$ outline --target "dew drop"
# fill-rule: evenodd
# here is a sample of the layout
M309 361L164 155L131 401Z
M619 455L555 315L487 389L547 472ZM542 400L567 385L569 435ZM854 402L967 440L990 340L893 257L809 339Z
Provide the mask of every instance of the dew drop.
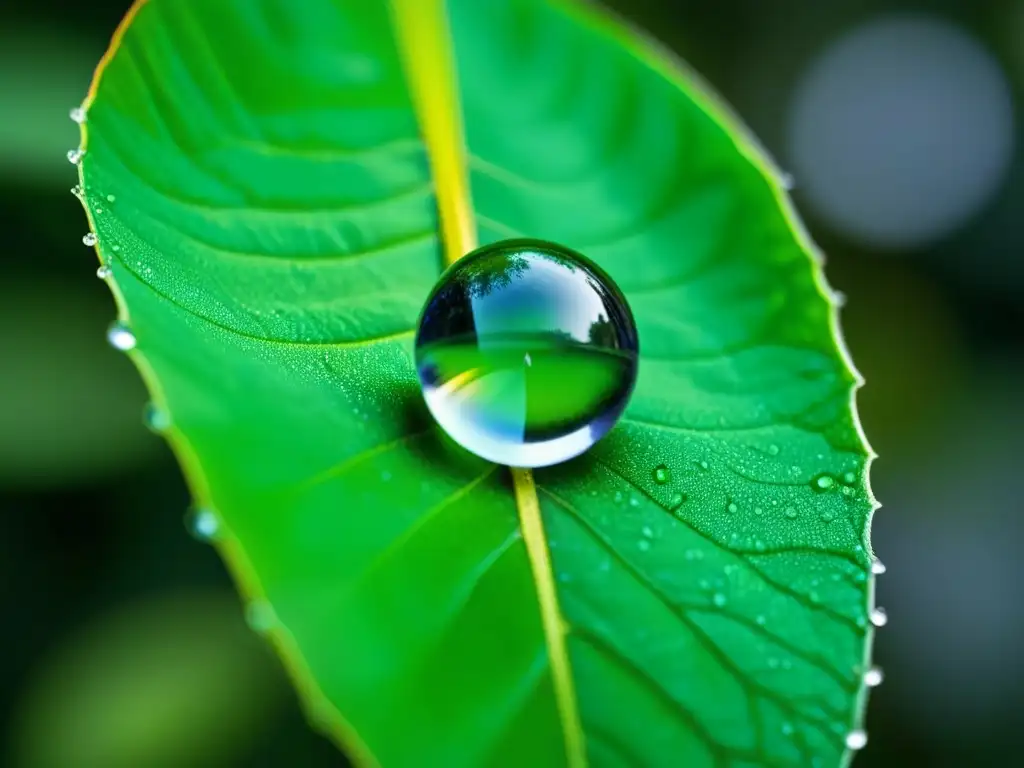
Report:
M686 496L680 493L675 493L670 500L671 506L674 510L679 507L686 501Z
M831 523L834 519L834 513L830 511L826 510L826 511L822 512L820 516L820 521L827 523Z
M653 531L650 526L643 526L641 532L644 537L649 538L653 538Z
M755 507L753 511L755 516L759 516L763 515L763 510L762 508L758 506L759 507Z
M731 514L735 514L738 510L738 506L734 502L730 502L727 506L727 511Z
M703 471L707 471L709 468L709 463L705 460L703 460L698 463L699 468Z
M785 736L789 736L793 735L794 731L794 726L789 722L787 721L782 723L781 727L781 731Z
M766 617L762 614L758 614L755 618L756 625L763 626L766 624Z
M884 674L882 669L877 666L872 666L864 675L864 683L867 687L872 688L881 685L884 680Z
M113 252L118 252L120 251L120 247L118 244L114 244L111 248Z
M792 520L797 518L798 514L796 509L793 507L787 507L784 511L784 516L788 519Z
M70 119L77 124L82 124L86 122L86 112L84 108L80 106L76 106L70 110L69 115Z
M855 473L851 471L846 471L843 476L843 482L847 484L852 484L856 481L856 477Z
M108 328L107 337L108 343L113 347L121 351L129 351L135 348L137 342L134 333L126 326L120 322L116 322Z
M825 473L817 476L812 482L812 488L818 492L825 492L831 490L835 485L835 479L829 474Z
M267 600L257 599L252 601L246 606L245 615L246 622L253 631L263 634L269 632L277 623L277 617L275 611Z
M83 195L81 185L76 185L70 189L71 194L78 199L82 200Z
M112 204L116 201L116 197L113 194L109 194L105 196L108 203Z
M872 574L877 575L882 575L886 573L887 569L885 565L881 560L876 557L872 559L871 570Z
M780 450L779 446L775 444L770 444L768 447L768 453L773 456L777 456L779 454Z
M73 165L78 165L84 155L84 150L78 149L73 149L68 151L66 156L69 162Z
M888 617L884 608L880 607L875 607L870 614L870 622L876 627L884 627L888 621Z
M98 240L96 233L90 232L83 236L82 240L83 244L89 247L95 246Z
M106 279L112 276L112 272L111 268L107 265L102 265L97 268L96 272L96 276L100 279Z
M186 515L186 528L193 537L204 542L209 542L217 536L221 527L216 516L210 509L198 508L189 511Z
M715 606L720 607L724 607L727 603L727 599L726 595L720 592L716 592L713 596L712 601Z
M653 470L653 477L656 483L661 484L666 484L670 479L670 473L668 467L662 463Z
M640 539L638 542L638 547L641 551L645 552L649 551L651 546L651 542L647 539Z
M428 298L420 318L415 345L415 361L426 404L436 421L461 446L486 459L511 466L538 467L561 463L584 452L608 432L622 413L632 392L637 372L638 342L634 320L622 293L602 270L580 254L562 246L541 241L519 239L490 244L463 257L443 275Z
M634 507L638 507L640 503L638 498L634 496L631 496L629 502L630 506Z
M848 749L853 750L861 750L866 746L868 739L867 734L863 729L858 729L849 732L845 738L845 743Z
M148 429L156 433L162 433L168 429L172 424L168 413L161 409L153 403L149 403L144 407L143 420Z

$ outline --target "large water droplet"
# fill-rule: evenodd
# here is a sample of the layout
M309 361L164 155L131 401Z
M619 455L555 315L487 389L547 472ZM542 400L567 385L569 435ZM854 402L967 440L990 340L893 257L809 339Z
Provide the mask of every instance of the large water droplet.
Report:
M870 614L870 622L876 627L882 627L886 625L888 621L887 613L883 607L875 607Z
M876 575L881 575L886 573L887 569L883 562L877 558L872 559L871 569L872 573Z
M76 106L69 111L69 116L72 121L78 124L86 123L86 112L84 108L80 106Z
M105 279L109 278L112 274L111 268L107 265L102 265L97 268L96 272L96 276L100 279Z
M80 163L81 159L85 153L84 150L78 149L77 148L68 151L66 156L69 162L74 165L78 165Z
M126 326L118 322L110 326L107 333L107 339L111 346L121 351L128 351L134 349L136 345L136 338L133 332Z
M215 514L211 510L203 508L197 508L189 511L186 515L186 527L188 531L192 536L201 541L207 542L215 538L219 532L220 528L219 522Z
M884 674L882 669L877 666L872 666L864 675L864 684L868 687L873 688L881 685L884 679Z
M83 244L89 247L95 246L98 240L95 233L89 232L83 236L82 240Z
M845 743L848 749L855 750L861 750L866 746L868 738L866 732L861 729L857 729L848 733L845 738Z
M653 477L656 483L661 484L666 484L670 479L670 471L666 465L663 464L656 467L653 472Z
M437 421L456 442L485 459L513 466L536 467L560 463L584 452L609 431L625 408L636 379L638 342L634 321L624 297L608 276L588 259L562 246L535 240L508 240L469 253L443 274L422 311L416 341L415 360L427 406Z

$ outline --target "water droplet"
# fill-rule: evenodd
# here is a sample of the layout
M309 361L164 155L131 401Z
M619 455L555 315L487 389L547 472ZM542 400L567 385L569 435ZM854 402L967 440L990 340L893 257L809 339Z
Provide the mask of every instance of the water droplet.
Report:
M868 738L866 732L860 728L849 732L845 738L845 743L848 749L853 750L861 750L866 746Z
M825 492L831 490L835 485L835 479L829 474L825 473L817 476L812 482L812 488L818 492Z
M766 623L766 617L762 614L758 614L755 618L755 622L760 626L764 626Z
M83 195L81 185L76 185L70 189L71 194L78 199L81 200Z
M271 630L277 623L277 616L269 602L265 600L257 599L250 602L247 606L245 612L245 616L246 622L252 630L262 634Z
M726 508L729 513L734 514L738 511L738 506L734 502L730 502Z
M686 495L679 493L674 493L670 501L671 506L673 509L677 508L683 504L686 500Z
M779 176L779 185L786 191L792 191L795 187L795 179L792 174L785 172L781 172Z
M770 657L767 662L770 669L777 669L779 666L779 660L774 657Z
M113 252L118 252L120 251L120 247L118 244L114 244L111 248Z
M638 498L634 496L631 496L629 502L630 506L634 507L638 507L640 503Z
M170 416L168 414L153 403L149 403L144 407L143 420L146 426L152 431L157 433L161 433L167 430L171 424Z
M888 621L887 613L883 607L875 607L870 614L870 622L876 627L882 627L886 625Z
M699 468L703 471L707 471L709 468L709 463L705 460L703 460L698 463Z
M670 473L668 467L662 463L653 470L653 477L656 483L661 484L666 484L670 479Z
M781 724L781 732L786 736L791 736L794 732L794 726L790 722L786 721Z
M116 201L116 197L113 194L109 194L105 196L108 203L112 204Z
M779 446L775 444L770 444L768 447L768 453L773 456L777 456L779 454L780 450Z
M725 594L717 592L713 596L712 601L714 605L718 607L724 607L727 603L727 598Z
M792 520L797 518L798 514L796 509L793 507L787 507L784 511L784 516L788 519Z
M644 537L649 538L653 537L653 531L650 526L644 525L641 532Z
M108 343L116 349L123 351L129 351L135 348L136 344L136 338L133 332L126 326L121 323L117 322L108 328L107 337Z
M843 476L843 482L847 484L852 484L856 481L856 477L855 473L851 471L846 471Z
M201 541L207 542L215 538L219 532L220 528L219 522L215 514L209 509L200 508L191 510L186 515L186 527L188 531L192 536Z
M68 151L66 156L69 162L73 165L78 165L85 153L84 150L78 149L73 149Z
M872 666L864 675L864 683L867 687L872 688L881 685L884 680L884 674L882 669L877 666Z
M638 543L638 547L641 551L645 552L649 550L651 546L651 542L647 539L640 539Z
M107 265L102 265L97 268L96 272L96 276L100 279L106 279L112 276L112 272L111 268Z
M826 510L826 511L822 512L820 516L821 521L827 523L831 523L834 519L834 513L830 511Z
M584 452L611 429L626 406L636 380L638 341L634 321L624 296L604 272L580 254L558 245L534 240L509 240L486 246L465 256L446 272L430 294L420 318L415 347L416 365L427 406L435 419L456 442L485 459L512 466L537 467L561 463Z
M871 570L872 574L877 575L882 575L886 573L887 569L885 565L881 560L876 557L872 559Z
M754 508L753 512L754 512L755 516L759 516L763 515L763 509L759 506Z
M84 108L80 106L76 106L69 111L69 116L72 121L78 124L86 123L86 112Z
M89 232L83 236L82 240L83 244L89 247L95 246L98 240L98 239L95 233Z

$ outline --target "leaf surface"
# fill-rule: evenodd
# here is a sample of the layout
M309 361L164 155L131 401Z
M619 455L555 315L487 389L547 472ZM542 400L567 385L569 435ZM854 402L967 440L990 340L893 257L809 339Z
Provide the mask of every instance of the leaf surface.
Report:
M83 175L87 208L125 321L138 339L133 357L170 424L168 433L197 499L219 522L216 543L234 571L254 619L280 648L313 717L363 765L836 765L846 759L843 736L860 722L870 591L868 458L850 400L856 380L836 341L831 304L812 253L771 170L753 145L693 79L646 42L583 5L537 0L449 0L449 36L428 36L419 18L443 22L436 4L356 0L154 0L138 5L118 35L90 96ZM642 355L637 389L621 425L581 459L530 476L478 460L449 444L424 410L412 362L412 336L420 306L455 246L474 233L481 243L521 235L555 240L590 255L620 283L637 317Z

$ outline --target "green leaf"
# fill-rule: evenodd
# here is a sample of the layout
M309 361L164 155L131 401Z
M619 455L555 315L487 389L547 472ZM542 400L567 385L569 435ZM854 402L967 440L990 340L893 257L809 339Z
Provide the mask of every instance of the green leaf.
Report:
M169 426L167 432L197 499L220 525L214 541L234 571L254 621L278 646L315 719L362 765L832 766L850 759L843 739L861 723L871 595L867 450L851 403L856 378L838 343L834 309L812 250L773 171L750 139L680 65L593 9L560 0L448 0L446 22L437 3L414 0L153 0L135 7L91 91L82 174L87 206L125 323L138 339L133 356ZM495 467L451 446L425 412L412 363L412 336L420 306L444 266L474 244L523 235L554 240L591 256L620 283L636 314L642 355L636 392L620 426L581 459L535 473Z

